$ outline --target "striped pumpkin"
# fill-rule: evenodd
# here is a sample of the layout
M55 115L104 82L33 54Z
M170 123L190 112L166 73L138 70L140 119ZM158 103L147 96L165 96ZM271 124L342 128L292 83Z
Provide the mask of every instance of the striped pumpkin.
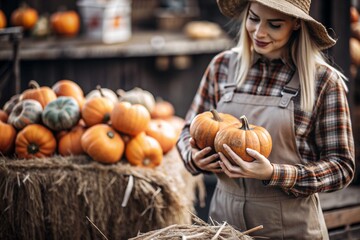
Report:
M43 109L41 105L38 101L31 99L27 99L17 103L10 114L8 118L8 122L16 128L18 129L22 129L26 126L30 124L39 123L41 119L41 116Z
M67 130L71 128L77 124L80 118L80 109L79 105L76 100L72 97L65 96L61 96L51 102L47 104L42 114L42 120L44 124L49 128L56 131Z

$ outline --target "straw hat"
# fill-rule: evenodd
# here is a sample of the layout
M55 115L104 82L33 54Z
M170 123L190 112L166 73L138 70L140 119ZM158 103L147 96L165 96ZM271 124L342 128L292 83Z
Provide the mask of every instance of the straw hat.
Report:
M331 47L336 44L336 40L331 37L324 26L309 15L311 0L217 0L218 5L220 10L225 16L233 18L240 16L243 11L246 7L249 1L253 2L257 2L263 5L288 15L304 20L309 28L311 36L320 48L321 49L326 49Z

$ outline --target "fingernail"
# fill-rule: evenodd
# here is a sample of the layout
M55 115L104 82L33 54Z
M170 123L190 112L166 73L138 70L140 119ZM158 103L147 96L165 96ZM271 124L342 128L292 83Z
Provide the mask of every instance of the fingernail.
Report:
M249 148L246 148L246 151L249 153L254 153L255 151Z

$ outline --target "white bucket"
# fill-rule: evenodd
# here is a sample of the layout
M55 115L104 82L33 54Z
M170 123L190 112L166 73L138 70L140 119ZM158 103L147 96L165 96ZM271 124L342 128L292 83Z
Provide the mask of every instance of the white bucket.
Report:
M87 36L93 39L98 39L105 43L114 43L127 41L131 36L131 1L121 0L104 1L96 0L81 0L77 2L83 22L85 30L86 36Z

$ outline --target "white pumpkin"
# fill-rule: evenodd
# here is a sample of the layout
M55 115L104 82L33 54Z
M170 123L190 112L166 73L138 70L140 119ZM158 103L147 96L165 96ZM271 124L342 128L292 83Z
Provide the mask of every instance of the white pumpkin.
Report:
M97 89L95 89L89 92L86 96L86 100L94 98L94 97L104 97L108 99L115 104L116 103L118 102L118 97L116 93L112 90L107 88L101 88L98 86L97 85ZM102 90L100 91L99 92L99 87ZM103 96L102 95L103 93Z
M125 101L129 102L133 104L140 104L146 107L146 108L150 113L153 111L156 102L154 97L153 94L148 91L142 89L138 87L136 87L131 90L127 91L120 89L117 90L117 94L119 95L119 101Z

